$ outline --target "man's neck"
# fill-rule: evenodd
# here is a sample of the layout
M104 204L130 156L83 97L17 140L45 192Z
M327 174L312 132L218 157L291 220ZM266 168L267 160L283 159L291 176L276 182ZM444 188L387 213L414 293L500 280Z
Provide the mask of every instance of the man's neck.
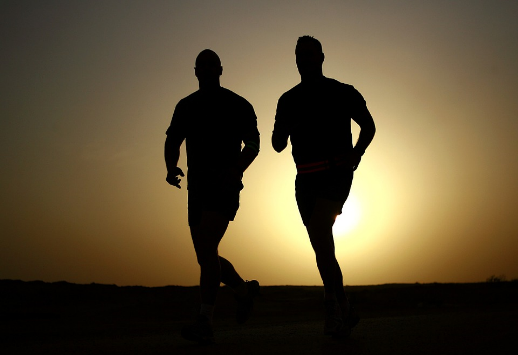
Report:
M323 74L320 74L316 75L309 75L301 76L301 82L304 84L314 84L319 82L324 79L324 78Z
M213 91L218 89L221 87L220 84L219 79L218 81L204 82L199 82L199 89L202 91Z

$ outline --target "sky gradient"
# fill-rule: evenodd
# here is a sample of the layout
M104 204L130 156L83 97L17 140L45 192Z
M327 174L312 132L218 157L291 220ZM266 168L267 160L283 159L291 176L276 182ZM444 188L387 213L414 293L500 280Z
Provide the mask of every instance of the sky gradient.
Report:
M402 282L478 282L494 274L518 279L518 158L518 21L518 1L182 1L0 1L0 117L0 279L13 279L154 286L198 284L199 271L187 226L186 182L181 191L167 184L163 153L164 135L177 102L199 88L193 71L196 54L208 47L220 55L223 67L222 85L246 98L255 108L262 141L260 155L245 174L240 208L220 246L220 254L231 260L244 279L257 279L264 285L322 285L311 247L297 210L294 194L295 167L289 149L278 155L270 145L277 99L300 81L293 52L298 36L313 35L322 42L325 55L324 75L355 86L363 95L377 125L377 133L357 172L343 218L352 225L335 232L336 250L346 285L360 285ZM185 149L179 165L185 170Z

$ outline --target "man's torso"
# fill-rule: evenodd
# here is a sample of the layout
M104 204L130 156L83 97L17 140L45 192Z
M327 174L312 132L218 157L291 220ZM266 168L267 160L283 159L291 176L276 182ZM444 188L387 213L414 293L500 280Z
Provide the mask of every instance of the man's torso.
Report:
M253 108L245 99L225 88L220 88L210 93L198 91L181 100L177 106L169 129L185 136L188 168L188 183L190 187L206 179L211 175L220 173L225 169L236 165L241 151L241 143L246 137L257 133L256 118Z
M352 86L341 83L333 79L323 78L318 84L312 85L301 83L284 94L279 101L276 119L276 127L286 130L290 137L294 159L297 164L311 163L332 158L349 153L352 148L351 118L361 105L365 106L365 102L361 96Z

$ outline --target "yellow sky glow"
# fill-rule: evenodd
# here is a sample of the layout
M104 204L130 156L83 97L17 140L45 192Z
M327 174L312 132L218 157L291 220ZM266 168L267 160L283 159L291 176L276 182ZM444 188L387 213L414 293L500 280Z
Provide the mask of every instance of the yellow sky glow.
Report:
M324 75L354 85L364 96L377 125L377 134L355 174L351 195L335 225L336 251L347 285L401 282L473 282L504 273L508 279L518 278L518 225L516 221L518 166L518 104L514 94L518 91L517 1L443 3L434 1L233 1L221 3L209 1L58 2L4 2L1 6L0 36L4 54L0 59L0 165L0 196L0 279L112 283L122 285L197 285L199 272L187 225L186 185L180 191L166 184L163 153L164 135L177 102L197 89L193 60L202 49L211 48L219 54L224 69L221 84L246 98L255 108L262 141L260 155L245 174L240 209L221 244L220 253L232 261L244 279L259 279L263 285L321 285L311 245L297 210L294 192L295 169L290 147L279 155L269 145L278 97L300 81L293 56L297 36L308 34L320 39L325 51ZM186 170L184 147L179 165Z

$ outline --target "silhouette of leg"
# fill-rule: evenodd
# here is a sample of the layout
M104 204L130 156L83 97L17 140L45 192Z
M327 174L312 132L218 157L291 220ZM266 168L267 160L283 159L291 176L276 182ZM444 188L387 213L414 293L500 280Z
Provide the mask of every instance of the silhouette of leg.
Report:
M252 311L254 304L254 299L259 293L260 286L257 280L247 281L243 280L228 260L220 256L219 258L221 267L221 281L232 289L237 303L236 318L238 324L242 324L248 320Z
M222 269L221 270L220 258L218 254L218 246L227 229L229 222L223 215L213 211L203 211L200 224L195 226L191 226L191 234L201 272L200 279L200 286L201 300L202 304L213 305L215 304L217 293L220 285ZM228 269L226 262L224 268Z
M350 328L344 326L344 310L347 316L349 308L343 285L343 279L341 270L335 255L335 249L332 228L337 212L340 210L342 203L321 198L317 198L310 220L306 227L313 248L315 252L317 264L324 285L325 293L325 302L326 314L324 326L324 334L338 336L343 332L345 337L350 332Z
M335 255L335 249L332 229L337 213L341 207L341 203L339 202L318 198L316 201L312 216L306 227L313 248L315 252L317 265L327 294L335 293L338 300L342 299L346 296L343 287L343 280L341 270Z
M220 265L221 269L221 282L233 289L235 289L241 285L244 281L237 272L233 266L228 260L221 256L219 256Z

